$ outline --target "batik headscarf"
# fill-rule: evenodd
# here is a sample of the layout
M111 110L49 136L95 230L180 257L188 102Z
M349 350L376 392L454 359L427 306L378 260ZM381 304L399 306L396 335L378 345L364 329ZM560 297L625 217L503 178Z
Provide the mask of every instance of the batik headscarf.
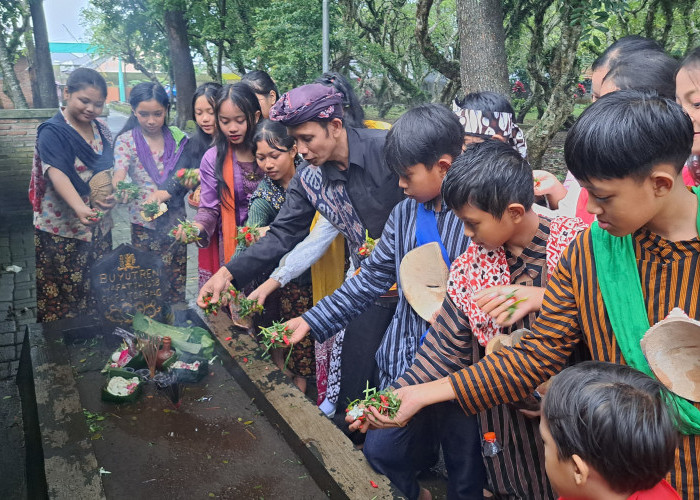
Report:
M525 160L527 157L527 147L523 133L516 123L513 114L505 112L486 111L471 109L465 109L453 102L453 112L459 117L461 125L463 125L465 134L487 136L501 135Z
M274 104L270 110L269 118L273 121L278 121L287 126L296 126L311 120L330 120L334 118L342 118L343 114L342 101L342 95L333 88L320 84L308 84L291 90L282 95L280 99Z

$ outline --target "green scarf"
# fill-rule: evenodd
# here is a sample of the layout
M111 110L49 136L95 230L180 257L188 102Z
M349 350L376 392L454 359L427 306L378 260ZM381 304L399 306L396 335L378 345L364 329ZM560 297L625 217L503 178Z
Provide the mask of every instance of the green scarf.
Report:
M596 220L591 227L593 253L599 285L607 313L617 342L628 365L650 376L655 378L642 351L640 342L644 334L650 327L634 250L631 235L617 237L600 228ZM686 434L700 434L700 410L687 400L669 392L671 401L677 408L684 425L681 431ZM693 192L698 196L700 206L700 188L693 188ZM696 221L700 235L700 209Z

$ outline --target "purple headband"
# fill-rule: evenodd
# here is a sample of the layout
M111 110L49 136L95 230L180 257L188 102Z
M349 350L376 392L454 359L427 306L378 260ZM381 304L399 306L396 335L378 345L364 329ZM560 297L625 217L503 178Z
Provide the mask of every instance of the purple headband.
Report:
M342 105L342 94L336 92L334 88L315 83L302 86L291 90L282 95L278 102L274 104L270 110L269 117L272 121L278 121L287 126L296 126L311 120L330 120L334 118L342 118L343 114Z

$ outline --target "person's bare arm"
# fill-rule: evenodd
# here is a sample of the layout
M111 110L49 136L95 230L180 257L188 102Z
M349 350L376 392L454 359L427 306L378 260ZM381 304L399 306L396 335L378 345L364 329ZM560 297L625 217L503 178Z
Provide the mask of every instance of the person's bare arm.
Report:
M58 169L53 167L48 167L47 174L55 190L74 211L82 224L89 226L95 224L95 222L87 219L95 215L95 211L86 204L81 197L72 184L68 176Z

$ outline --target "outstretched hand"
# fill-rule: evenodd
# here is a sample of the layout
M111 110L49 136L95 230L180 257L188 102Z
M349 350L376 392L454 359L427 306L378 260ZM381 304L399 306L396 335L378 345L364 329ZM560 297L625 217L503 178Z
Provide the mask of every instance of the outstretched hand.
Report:
M517 285L502 285L484 289L474 295L475 302L482 310L493 318L499 326L510 326L532 312L537 312L541 307L545 289L540 287Z
M263 305L268 297L275 291L281 287L281 283L273 278L269 278L259 286L248 295L248 299L253 300L257 300L259 305Z
M360 432L365 433L369 430L403 427L407 425L411 418L427 404L423 396L425 384L402 387L394 391L397 397L401 402L399 409L393 419L380 413L375 407L369 407L366 413L366 418L364 421L356 420L351 416L347 415L345 419L348 424L351 431L359 430Z
M290 319L286 324L289 329L293 331L289 341L293 344L296 344L300 342L308 335L310 331L310 326L301 316Z
M203 298L209 294L212 295L211 300L212 304L218 302L221 297L221 293L227 289L231 283L233 277L225 266L219 269L201 288L197 299L197 305L203 309L207 306ZM223 302L222 306L225 305L225 298Z

